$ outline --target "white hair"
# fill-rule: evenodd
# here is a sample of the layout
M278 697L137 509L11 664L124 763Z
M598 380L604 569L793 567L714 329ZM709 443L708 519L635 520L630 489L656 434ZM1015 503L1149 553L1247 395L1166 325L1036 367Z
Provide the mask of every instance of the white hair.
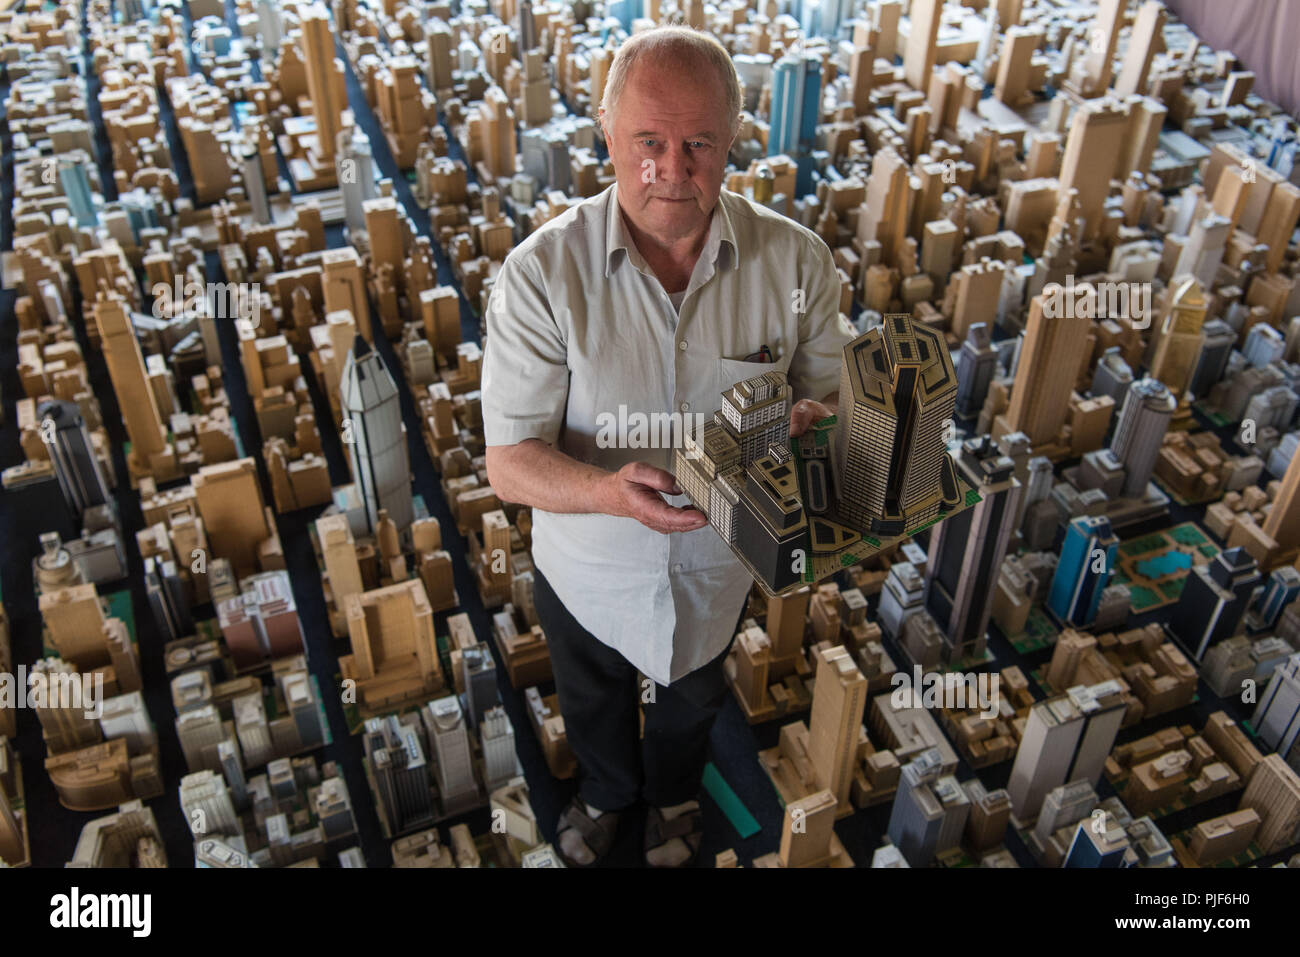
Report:
M682 25L671 24L658 26L634 34L619 47L609 70L601 103L606 115L612 120L616 105L634 65L642 59L651 64L693 61L712 66L722 83L726 113L731 125L728 132L734 135L739 129L742 97L739 81L731 55L712 34Z

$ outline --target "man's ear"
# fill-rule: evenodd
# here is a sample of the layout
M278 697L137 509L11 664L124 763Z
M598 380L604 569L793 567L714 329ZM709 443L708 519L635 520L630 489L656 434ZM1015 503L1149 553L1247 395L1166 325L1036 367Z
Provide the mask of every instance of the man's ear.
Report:
M597 120L600 126L609 158L609 162L613 165L614 159L610 148L611 140L609 118L604 107L602 105L598 110Z

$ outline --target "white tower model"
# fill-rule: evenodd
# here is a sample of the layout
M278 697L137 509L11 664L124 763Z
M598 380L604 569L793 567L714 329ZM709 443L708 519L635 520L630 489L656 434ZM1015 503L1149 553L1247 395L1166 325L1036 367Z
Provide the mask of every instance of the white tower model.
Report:
M410 527L414 518L408 453L397 388L382 359L361 336L357 336L345 362L340 383L340 401L343 413L343 436L349 452L353 477L364 504L368 528L373 533L378 529L379 509L385 509L400 533Z

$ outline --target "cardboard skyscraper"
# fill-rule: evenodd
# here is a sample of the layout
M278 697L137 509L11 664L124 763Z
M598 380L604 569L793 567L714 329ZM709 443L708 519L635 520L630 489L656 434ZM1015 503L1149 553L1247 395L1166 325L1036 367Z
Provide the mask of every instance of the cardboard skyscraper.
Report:
M674 455L674 473L687 495L769 593L778 594L823 579L979 501L979 495L957 472L945 441L957 394L957 379L949 351L940 334L902 314L888 314L882 323L844 347L837 414L815 423L799 438L789 437L791 391L782 372L767 372L736 384L723 395L723 406L697 436L689 435Z
M380 510L385 508L400 532L408 529L414 517L409 462L397 388L382 359L359 334L345 361L339 388L340 403L345 419L344 435L358 492L364 504L367 530L373 533L378 529Z

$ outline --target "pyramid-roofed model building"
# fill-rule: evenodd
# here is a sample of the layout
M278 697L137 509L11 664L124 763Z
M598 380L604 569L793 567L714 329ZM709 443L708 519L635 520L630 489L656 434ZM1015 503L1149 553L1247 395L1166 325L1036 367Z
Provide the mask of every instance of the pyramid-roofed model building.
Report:
M1177 287L1170 301L1168 312L1168 326L1171 331L1191 333L1200 331L1205 322L1207 305L1203 287L1194 276L1187 276Z
M787 434L792 391L780 372L767 372L732 387L723 394L724 406L700 436L690 437L674 456L674 471L683 490L766 589L775 594L818 581L979 500L979 495L959 476L945 444L958 389L952 359L940 334L902 314L884 316L884 322L844 347L838 415L825 418L794 439ZM762 399L763 414L753 430L737 428L735 407L749 408L748 398ZM762 449L748 441L760 428L765 434Z
M344 439L349 448L352 473L365 507L368 525L373 533L378 527L380 510L384 508L400 532L414 521L408 453L397 387L381 357L359 334L346 358L340 380L339 393L344 419Z

